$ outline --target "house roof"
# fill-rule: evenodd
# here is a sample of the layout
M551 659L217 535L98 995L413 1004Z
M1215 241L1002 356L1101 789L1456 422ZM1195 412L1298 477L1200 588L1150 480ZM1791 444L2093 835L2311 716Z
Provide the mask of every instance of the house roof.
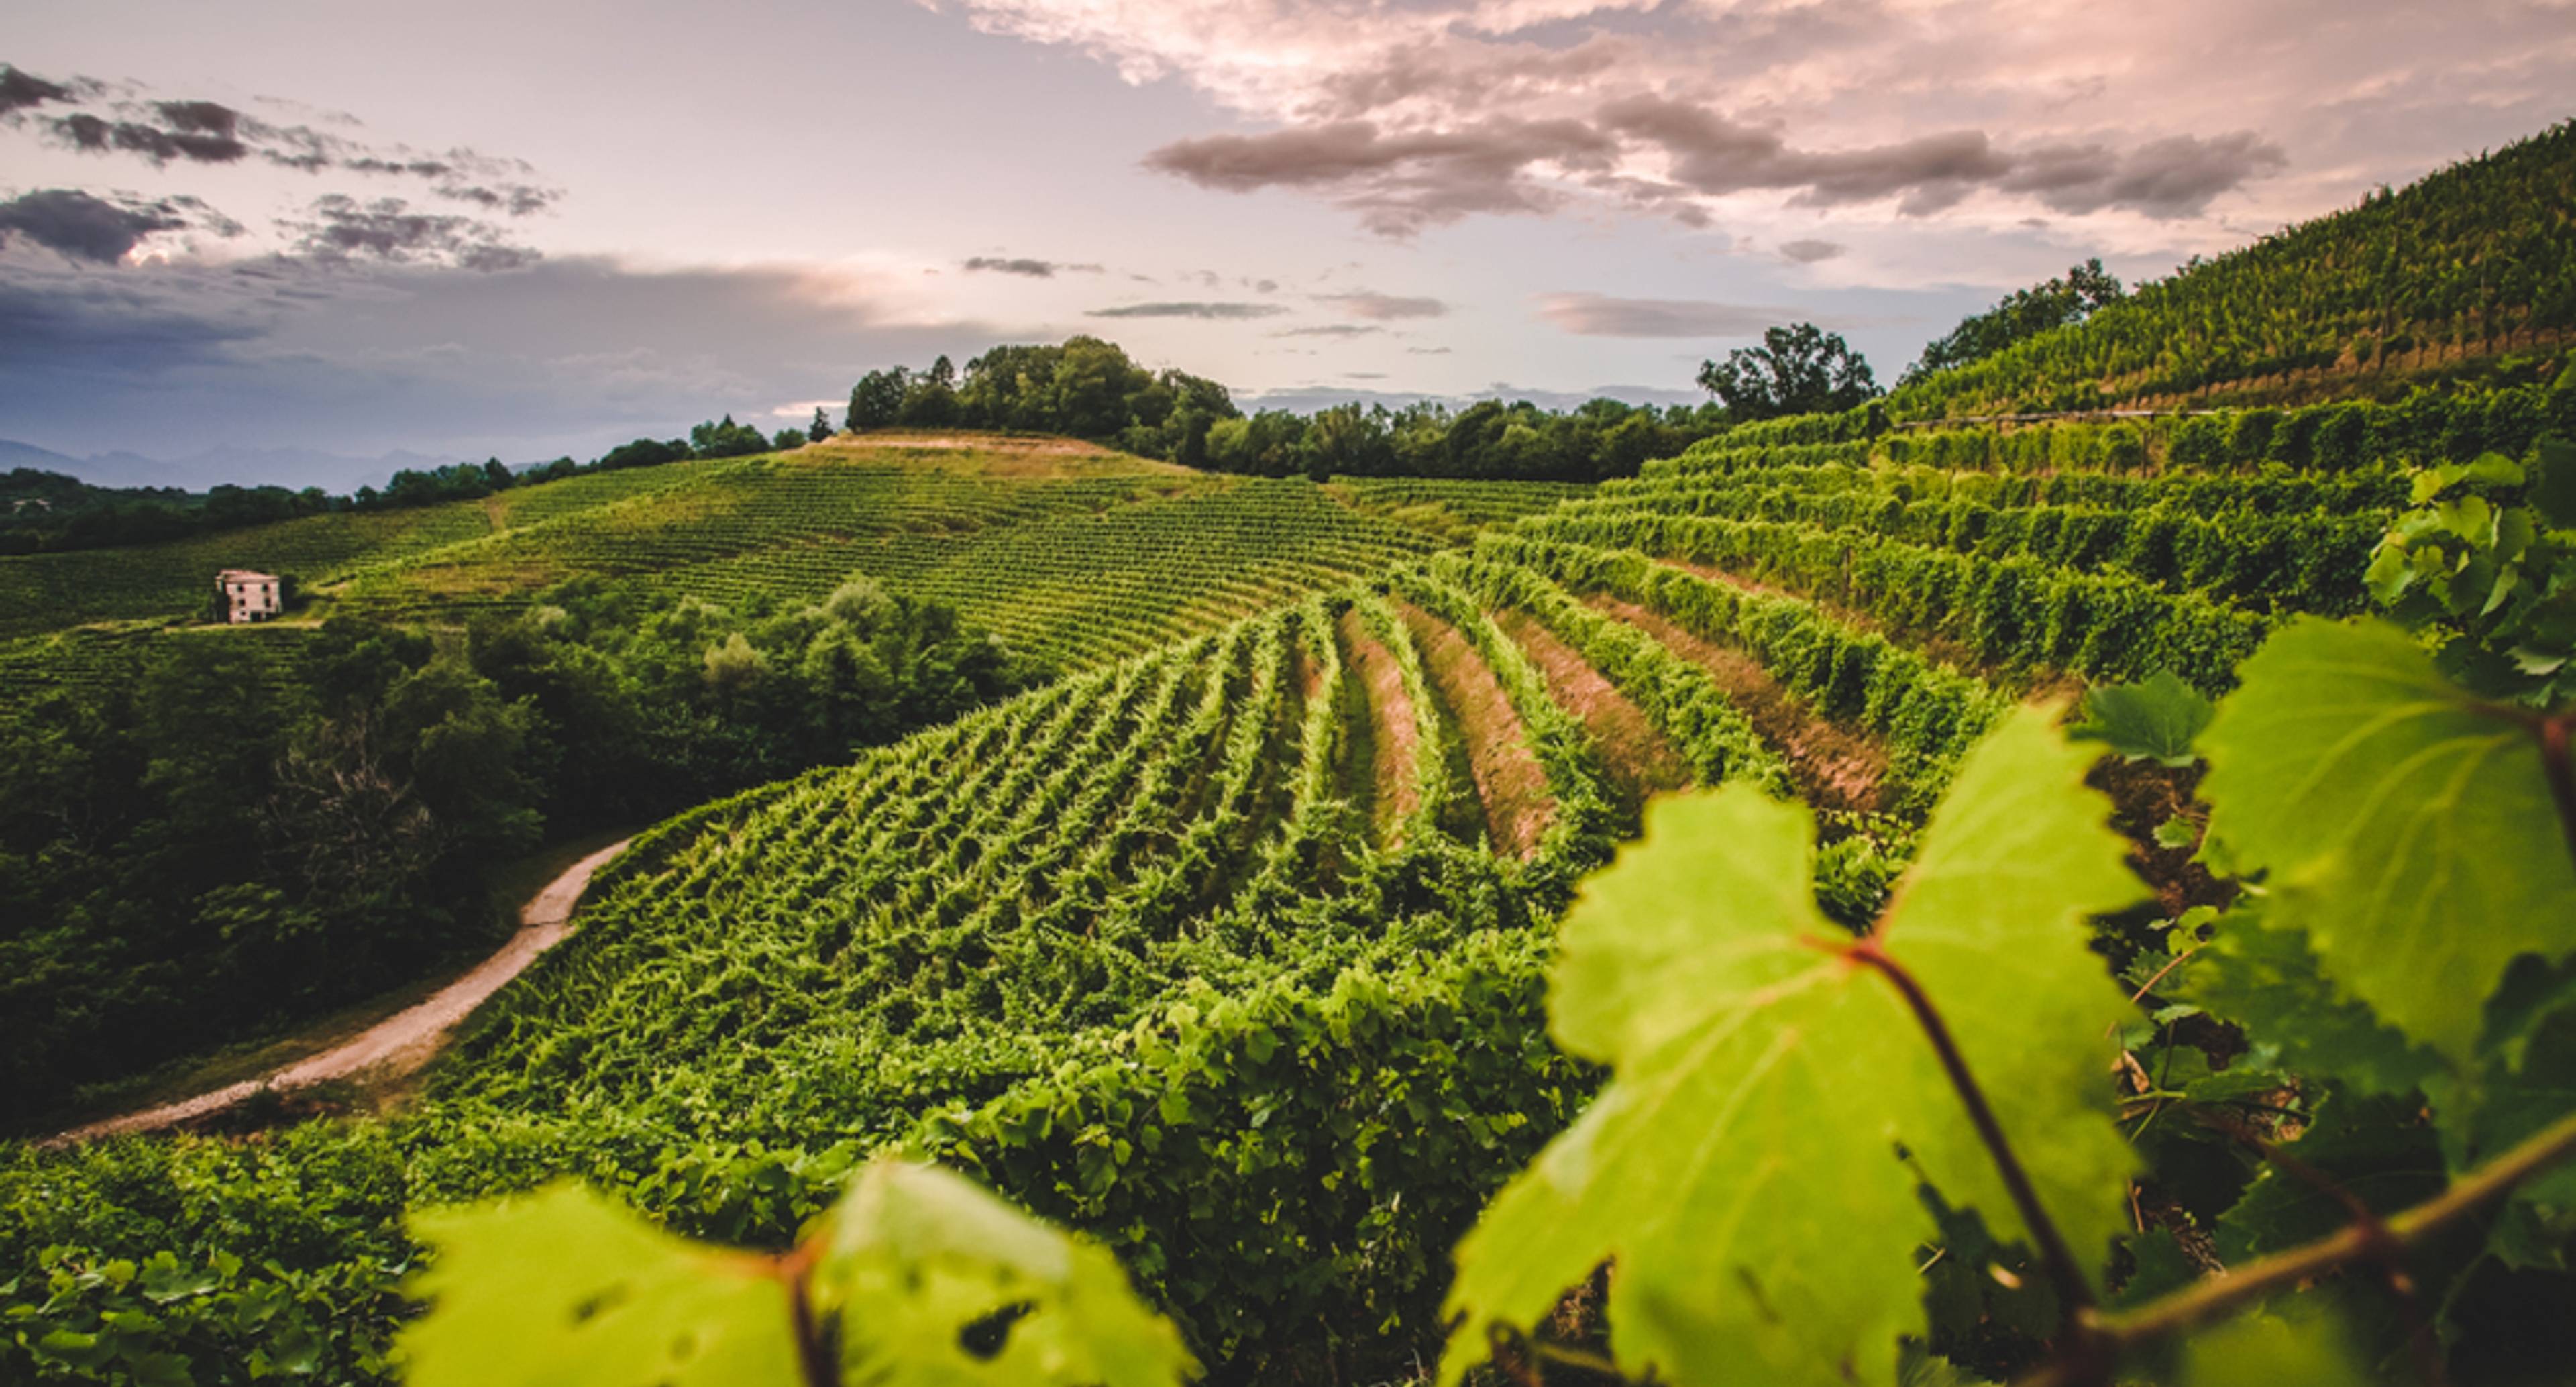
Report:
M239 569L224 569L218 573L218 582L269 581L277 581L276 575L253 570Z

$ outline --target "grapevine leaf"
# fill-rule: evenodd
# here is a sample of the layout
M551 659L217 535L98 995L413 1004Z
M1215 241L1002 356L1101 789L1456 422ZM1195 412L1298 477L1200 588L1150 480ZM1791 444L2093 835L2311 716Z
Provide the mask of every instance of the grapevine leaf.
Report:
M2449 1071L2439 1058L2382 1023L2365 1003L2335 995L2322 977L2304 930L2263 927L2261 901L2248 898L2231 911L2176 986L2176 993L2243 1027L2251 1041L2274 1049L2283 1067L2308 1075L2333 1075L2364 1091L2400 1096L2444 1077Z
M880 1159L856 1176L819 1239L822 1252L812 1283L818 1313L838 1320L845 1372L851 1381L946 1383L1099 1383L1109 1387L1162 1387L1185 1380L1194 1367L1174 1328L1139 1301L1113 1256L1021 1212L958 1175L931 1165Z
M2269 872L2271 926L2302 929L2328 977L2406 1035L2465 1065L2474 1058L2484 1001L2513 957L2530 951L2554 962L2576 948L2576 879L2532 733L2445 680L2405 633L2392 626L2304 619L2276 635L2241 668L2242 682L2201 741L2212 766L2201 791L2214 807L2210 830L2240 869Z
M794 1382L798 1373L789 1300L774 1259L698 1246L665 1233L575 1184L563 1183L515 1201L414 1215L414 1232L438 1254L414 1290L433 1304L430 1313L407 1329L402 1339L411 1387L642 1387Z
M1447 1382L1482 1354L1488 1324L1529 1326L1599 1263L1616 1261L1608 1311L1620 1360L1688 1382L1755 1378L1784 1384L1892 1381L1899 1335L1924 1328L1914 1249L1937 1232L1895 1151L1901 1142L1945 1190L1968 1197L2007 1237L2023 1230L1921 1028L1893 986L1849 957L1850 939L1819 914L1808 879L1814 856L1810 814L1736 786L1655 802L1642 840L1589 882L1567 918L1551 996L1552 1029L1565 1049L1612 1065L1616 1073L1587 1111L1497 1198L1460 1249L1449 1309L1465 1316L1441 1365ZM2130 1156L2097 1105L2104 1031L2122 998L2085 944L2084 917L2135 897L2102 801L2079 784L2088 758L2059 739L2045 709L2023 709L1967 759L1878 933L1941 1009L2009 1134L2087 1256L2106 1252Z
M2335 1234L2353 1222L2337 1191L2358 1199L2377 1213L2388 1214L2441 1193L2448 1178L2438 1138L2430 1127L2406 1119L2419 1105L2399 1098L2335 1095L2323 1104L2316 1123L2282 1149L2333 1183L2329 1190L2281 1168L2267 1165L2216 1223L2217 1256L2229 1266Z
M1925 831L1924 844L1878 932L1883 946L1910 969L1939 1009L2069 1246L2088 1272L2098 1272L2126 1224L2126 1182L2137 1161L2111 1120L2113 1092L2105 1077L2117 1051L2106 1034L2133 1011L2101 956L2093 952L2089 917L2125 908L2146 892L2124 863L2128 845L2108 827L2109 801L2082 783L2094 756L2061 738L2040 709L2026 707L2000 725L1965 763ZM1908 1137L1916 1158L1954 1200L1974 1205L2002 1238L2027 1234L1991 1161L1962 1119Z
M2333 1322L2317 1316L2294 1323L2268 1313L2249 1314L2194 1337L2187 1345L2181 1382L2187 1387L2340 1387L2366 1380Z
M2073 729L2077 736L2104 743L2127 760L2152 760L2169 767L2188 767L2195 762L2194 740L2209 723L2215 709L2211 701L2168 669L2146 680L2132 684L2099 686L2088 691L2083 702L2084 721Z

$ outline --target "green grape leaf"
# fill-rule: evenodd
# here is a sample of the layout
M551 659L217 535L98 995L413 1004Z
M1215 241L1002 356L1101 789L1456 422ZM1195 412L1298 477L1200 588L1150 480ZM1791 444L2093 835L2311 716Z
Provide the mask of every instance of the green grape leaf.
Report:
M2262 898L2241 898L2173 987L2173 992L2241 1026L2254 1044L2271 1047L2282 1067L2304 1075L2333 1076L2363 1090L2400 1096L2443 1078L2450 1071L2440 1058L2380 1022L2365 1003L2335 995L2322 976L2303 929L2264 927Z
M1441 1363L1446 1383L1483 1355L1489 1325L1531 1326L1598 1264L1615 1260L1608 1312L1620 1361L1691 1383L1756 1378L1784 1384L1893 1381L1899 1336L1925 1327L1914 1251L1937 1231L1896 1151L1900 1143L1955 1202L1973 1204L2001 1237L2026 1233L1920 1025L1890 981L1852 957L1853 942L1812 903L1813 827L1809 812L1737 786L1655 802L1643 838L1587 883L1566 920L1550 998L1553 1032L1568 1051L1610 1064L1615 1074L1584 1114L1501 1193L1460 1248L1449 1309L1464 1316ZM2106 1257L2133 1157L2107 1118L2107 1027L2124 1012L2124 998L2088 945L2087 916L2124 906L2141 894L2106 823L2108 803L2080 783L2090 758L2058 736L2047 709L2023 708L1965 761L1874 935L1938 1007L2051 1212L2087 1262Z
M2181 1383L2186 1387L2342 1387L2368 1380L2333 1321L2318 1316L2295 1322L2260 1312L2246 1315L2193 1337L2186 1345Z
M412 1230L437 1256L411 1290L433 1307L401 1336L409 1387L686 1387L797 1382L799 1371L787 1288L774 1258L701 1246L668 1234L578 1185L563 1182L517 1200L413 1215Z
M822 1253L811 1282L818 1315L837 1320L845 1375L850 1381L942 1384L1060 1382L1125 1387L1167 1387L1191 1376L1195 1366L1174 1328L1140 1301L1111 1253L1042 1223L954 1173L934 1166L889 1159L872 1163L856 1176L817 1240Z
M2404 632L2385 623L2345 624L2310 618L2286 627L2243 665L2241 688L2226 701L2201 743L2211 765L2201 793L2214 806L2209 832L2239 869L2268 872L2271 926L2303 929L2326 976L2404 1034L2463 1064L2473 1062L2484 1002L2512 958L2529 951L2553 962L2576 949L2576 878L2534 737L2526 725L2450 684Z
M2127 760L2152 760L2169 767L2189 767L2197 758L2192 744L2210 721L2216 705L2168 669L2146 680L2132 684L2099 686L2088 691L2082 704L2084 720L2073 729L2076 736L2104 743Z
M2267 1165L2216 1223L2217 1255L2222 1263L2232 1266L2328 1236L2350 1225L2353 1217L2336 1192L2347 1194L2384 1216L2441 1193L2449 1180L2437 1134L2422 1122L2410 1120L2417 1105L2403 1098L2336 1095L2325 1101L2315 1123L2282 1149L2333 1183L2331 1191L2279 1167Z

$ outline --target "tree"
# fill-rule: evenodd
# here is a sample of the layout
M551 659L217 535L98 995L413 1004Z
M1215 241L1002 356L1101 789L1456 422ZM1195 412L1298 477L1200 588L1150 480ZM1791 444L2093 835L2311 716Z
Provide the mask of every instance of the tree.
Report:
M809 441L807 432L793 427L785 427L778 430L773 437L772 445L776 450L784 451L803 446Z
M1738 419L1760 419L1797 414L1842 412L1880 395L1867 360L1851 350L1840 334L1826 333L1811 323L1766 329L1763 347L1731 350L1725 362L1704 361L1696 379L1700 385L1717 396Z
M806 431L806 437L811 443L822 443L832 436L833 430L823 409L818 406Z
M2126 296L2123 284L2095 257L2069 269L2065 276L2014 292L1992 309L1963 320L1952 332L1927 344L1920 359L1907 369L1899 384L1910 383L1927 375L1990 357L2029 337L2084 320L2093 312Z
M903 366L867 372L852 389L845 425L854 432L884 427L897 421L903 405L909 373Z

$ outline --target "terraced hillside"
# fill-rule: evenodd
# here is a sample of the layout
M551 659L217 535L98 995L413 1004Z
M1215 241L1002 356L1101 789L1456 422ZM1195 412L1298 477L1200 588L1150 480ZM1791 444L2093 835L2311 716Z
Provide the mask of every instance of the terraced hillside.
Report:
M2576 122L2561 122L2542 133L2432 174L2394 193L2383 189L2348 210L2293 226L2210 260L2201 260L2072 326L2042 333L1988 358L1900 387L1887 403L1902 418L1952 418L2036 410L2170 408L2193 403L2292 403L2403 389L2410 382L2521 376L2563 354L2576 323L2576 259L2564 251L2576 228Z
M2367 549L2408 493L2398 425L2372 415L2360 456L2298 467L2264 455L2195 464L2096 424L1790 443L1791 428L1743 431L1435 556L1071 678L857 761L699 809L654 831L612 869L580 932L486 1013L418 1110L389 1122L315 1126L257 1149L197 1141L12 1158L0 1184L0 1247L22 1261L56 1242L132 1257L170 1246L188 1263L227 1246L315 1279L353 1374L388 1330L380 1270L407 1257L401 1209L574 1170L689 1231L780 1243L863 1153L892 1143L935 1155L1108 1242L1230 1380L1392 1372L1435 1343L1449 1248L1497 1183L1578 1107L1593 1079L1546 1044L1540 982L1554 916L1658 789L1744 779L1825 810L1820 899L1844 919L1867 916L1965 749L2022 695L2174 669L2209 691L2288 613L2359 608ZM301 1242L244 1247L217 1205L98 1220L169 1178L227 1192L287 1180L312 1207ZM2146 842L2170 787L2129 776L2123 824L2174 909L2188 898L2184 855Z
M216 568L248 565L294 574L331 609L441 622L524 601L546 586L582 575L651 582L727 604L813 602L856 573L951 606L1037 660L1064 669L1096 666L1432 549L1581 488L1436 481L1324 491L1305 481L1205 475L1064 439L873 434L778 454L598 473L420 509L323 515L153 547L0 557L0 686L17 690L114 677L142 643L170 623L195 617Z

